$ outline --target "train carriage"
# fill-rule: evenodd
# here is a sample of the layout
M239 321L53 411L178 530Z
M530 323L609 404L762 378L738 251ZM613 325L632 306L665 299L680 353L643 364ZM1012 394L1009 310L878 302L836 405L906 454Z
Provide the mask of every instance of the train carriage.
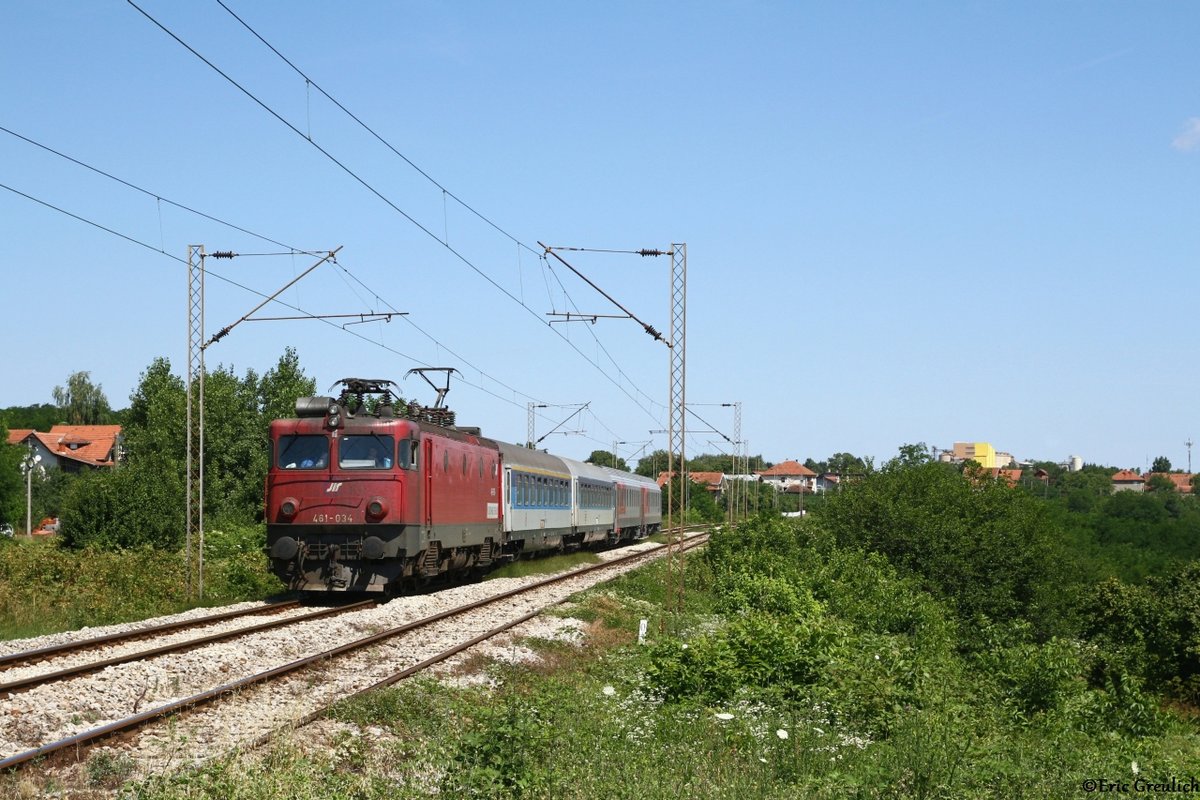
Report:
M661 528L661 489L653 479L605 467L614 482L615 506L615 520L614 525L618 538L627 540L643 538L656 532Z
M578 543L584 545L596 542L615 541L613 477L603 468L589 463L563 459L571 472L574 498L574 517L573 522Z
M572 535L571 475L563 459L549 454L512 444L498 443L503 462L504 521L503 528L507 542L517 551L530 552L551 549L563 549Z

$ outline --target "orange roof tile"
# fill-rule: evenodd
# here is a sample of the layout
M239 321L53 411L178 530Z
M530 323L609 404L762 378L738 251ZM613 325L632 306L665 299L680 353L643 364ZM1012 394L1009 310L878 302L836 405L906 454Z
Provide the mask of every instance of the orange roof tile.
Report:
M1112 482L1119 483L1144 482L1144 478L1140 475L1130 470L1120 470L1111 477Z
M34 429L10 429L8 432L7 443L11 445L19 444L27 438L31 434L35 432Z
M39 433L35 434L45 447L57 457L66 458L96 466L112 464L111 457L117 436L121 433L121 425L54 425L48 433Z
M757 473L761 476L779 477L794 476L810 477L815 476L814 472L798 462L793 460L789 460Z
M1164 477L1173 483L1176 491L1182 493L1192 493L1191 481L1194 474L1188 473L1147 473L1144 477L1147 483L1151 477L1158 476Z

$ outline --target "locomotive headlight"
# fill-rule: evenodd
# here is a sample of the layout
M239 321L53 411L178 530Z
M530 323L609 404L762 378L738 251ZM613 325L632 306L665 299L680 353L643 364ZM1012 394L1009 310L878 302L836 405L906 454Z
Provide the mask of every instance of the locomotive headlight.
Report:
M382 519L387 514L387 506L383 499L378 497L374 497L369 500L366 506L366 513L368 518L374 520Z
M280 515L286 519L290 519L294 517L298 510L299 506L298 501L293 498L289 497L284 499L280 505Z

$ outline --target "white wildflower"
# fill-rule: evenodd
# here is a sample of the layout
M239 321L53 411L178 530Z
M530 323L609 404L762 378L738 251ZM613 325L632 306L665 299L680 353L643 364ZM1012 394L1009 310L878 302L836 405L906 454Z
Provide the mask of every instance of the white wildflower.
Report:
M682 645L682 649L686 649L685 650L689 648L689 646L687 643L683 643Z
M602 693L606 696L613 696L616 692L615 688L610 685L605 685L602 689Z
M1131 769L1133 774L1137 775L1140 771L1139 766L1137 761L1133 761L1131 764Z
M814 726L813 730L819 735L824 735L825 732L822 728Z
M723 721L727 721L731 720L735 717L732 713L724 712L719 712L714 715L716 719Z
M788 731L784 729L776 729L776 736L781 740L787 740L789 737Z
M764 757L759 757L759 761L765 764L768 763L767 759Z
M874 657L875 660L879 662L880 658L879 654L875 654Z

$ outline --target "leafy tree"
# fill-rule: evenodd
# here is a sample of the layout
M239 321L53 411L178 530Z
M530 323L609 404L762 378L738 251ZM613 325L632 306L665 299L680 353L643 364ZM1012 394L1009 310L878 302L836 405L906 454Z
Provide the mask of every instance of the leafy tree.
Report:
M705 453L688 459L688 471L732 473L734 470L734 456L722 454L709 454Z
M1158 456L1153 460L1150 472L1166 473L1171 471L1171 462L1166 456Z
M923 442L914 444L905 444L900 446L898 455L888 463L898 467L912 467L934 461L930 448Z
M668 452L664 449L660 449L651 452L639 460L635 473L647 477L656 478L660 473L668 470L669 457ZM678 457L675 458L677 463Z
M63 534L67 543L126 547L142 544L176 547L182 537L186 467L186 389L183 380L172 373L169 360L157 357L143 374L131 398L124 431L127 456L124 465L114 473L90 476L67 490L63 499ZM252 369L240 377L223 365L205 375L205 515L215 524L250 523L262 517L263 485L269 457L268 426L271 418L294 415L296 397L315 394L314 381L304 376L294 350L288 349L273 368L260 378Z
M1151 475L1146 484L1146 492L1151 493L1175 493L1175 484L1165 475L1156 473Z
M18 429L31 429L46 432L54 425L64 421L57 406L49 404L39 404L30 406L16 407L10 407L0 411L0 417L6 421L9 430Z
M129 462L119 469L83 473L69 487L63 500L61 532L64 543L73 547L97 546L107 548L133 548L146 545L169 549L180 547L183 537L184 482L182 473L164 456L152 454Z
M1190 480L1190 482L1192 489L1192 493L1196 495L1200 495L1200 473L1194 474Z
M134 462L141 456L157 453L175 464L176 471L182 470L186 452L186 389L183 380L172 374L169 360L158 356L141 376L138 386L130 397L130 405L126 425L123 431L128 458Z
M295 416L295 403L298 398L316 395L315 380L304 375L295 348L287 347L276 365L262 376L259 387L260 401L263 415L268 423L272 420Z
M628 471L628 466L625 460L614 455L611 451L603 450L594 450L585 461L599 466L614 467L620 470Z
M263 495L263 480L266 474L268 441L266 423L261 417L259 409L259 377L250 369L240 378L235 375L232 367L222 367L207 375L205 381L205 512L219 519L251 521L261 514Z
M1058 534L1044 504L1024 492L1012 490L1002 481L983 480L961 475L936 462L906 465L894 460L826 499L814 518L835 537L838 544L881 553L898 566L922 575L936 593L954 603L964 621L973 623L979 615L1001 622L1024 616L1053 630L1061 624L1057 605L1064 597L1062 577L1072 572L1062 566L1066 558L1057 547Z
M826 472L841 475L864 475L869 469L868 464L863 459L848 453L835 453L828 459Z
M67 424L82 425L110 424L113 418L113 413L100 385L92 385L89 371L78 371L68 377L66 387L56 386L53 391L53 398Z
M7 443L8 429L3 420L0 420L0 524L8 523L14 525L23 518L22 512L24 507L24 485L19 466L23 454L23 448Z

